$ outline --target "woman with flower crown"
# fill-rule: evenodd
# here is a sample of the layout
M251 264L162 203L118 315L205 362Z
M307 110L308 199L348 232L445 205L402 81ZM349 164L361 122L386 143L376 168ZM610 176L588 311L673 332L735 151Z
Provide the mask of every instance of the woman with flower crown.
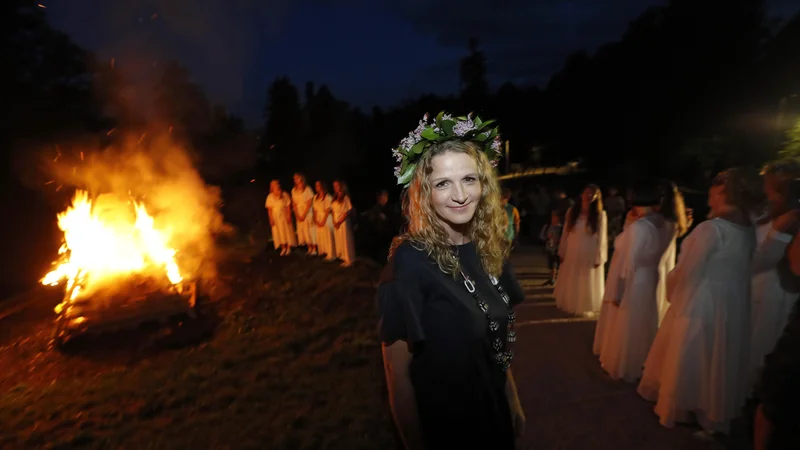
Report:
M505 237L508 219L502 205L493 163L499 153L497 130L478 118L465 117L455 118L441 112L431 124L427 118L393 151L400 164L395 173L405 187L403 207L408 223L407 230L393 242L388 264L382 274L377 296L381 318L380 333L390 403L395 421L407 449L484 448L512 450L525 422L510 368L513 353L510 347L515 340L513 307L525 298L508 261L509 243Z

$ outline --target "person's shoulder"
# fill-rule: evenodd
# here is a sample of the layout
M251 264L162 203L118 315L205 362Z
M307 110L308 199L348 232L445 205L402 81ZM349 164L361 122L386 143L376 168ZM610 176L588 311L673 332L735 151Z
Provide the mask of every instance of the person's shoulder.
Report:
M392 258L396 264L416 264L427 260L428 257L425 251L417 246L409 240L404 240L395 248Z
M423 265L428 259L426 253L422 250L416 247L407 240L403 240L394 250L386 265L382 271L380 277L380 284L395 280L399 275L404 279L409 278L407 275L415 274Z

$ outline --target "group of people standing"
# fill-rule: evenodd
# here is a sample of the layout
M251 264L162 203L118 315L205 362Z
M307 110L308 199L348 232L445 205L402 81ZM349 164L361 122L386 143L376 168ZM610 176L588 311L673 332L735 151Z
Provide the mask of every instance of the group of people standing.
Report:
M628 210L621 230L614 238L614 252L605 278L603 268L608 256L608 222L598 186L590 185L583 192L579 203L567 213L558 253L562 266L555 292L557 306L570 314L599 315L592 349L611 378L638 384L638 394L655 403L654 410L663 426L672 427L675 423L696 422L706 435L729 432L731 421L741 415L747 399L760 397L759 379L766 355L773 351L799 295L786 290L779 282L778 265L797 228L797 206L790 187L800 173L797 163L768 164L759 179L756 173L743 169L727 169L714 179L708 195L709 219L698 224L682 243L678 254L676 241L690 229L692 220L686 213L682 195L673 183L644 180L633 185L628 193Z
M341 260L344 267L352 265L356 258L351 215L353 208L345 183L338 180L333 182L333 194L330 194L325 183L317 180L314 191L307 185L305 175L295 172L291 195L282 189L279 180L271 180L270 193L266 198L265 207L268 212L275 249L281 249L281 257L290 254L293 247L299 246L307 246L307 254L323 256L330 261L337 259Z

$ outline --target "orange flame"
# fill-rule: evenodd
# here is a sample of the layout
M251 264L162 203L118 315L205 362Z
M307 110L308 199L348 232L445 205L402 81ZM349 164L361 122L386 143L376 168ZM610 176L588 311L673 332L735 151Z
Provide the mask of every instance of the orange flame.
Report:
M42 284L54 286L66 281L67 292L71 292L69 300L75 300L83 292L89 292L95 287L134 274L144 274L159 277L166 276L170 283L180 290L179 284L183 279L175 258L177 252L167 244L169 233L156 229L153 217L149 215L144 205L133 201L133 212L130 205L118 200L111 201L110 208L98 208L85 191L77 191L70 207L58 215L58 225L64 233L64 243L59 251L60 259L54 263L55 268L41 280ZM60 311L62 304L55 310Z

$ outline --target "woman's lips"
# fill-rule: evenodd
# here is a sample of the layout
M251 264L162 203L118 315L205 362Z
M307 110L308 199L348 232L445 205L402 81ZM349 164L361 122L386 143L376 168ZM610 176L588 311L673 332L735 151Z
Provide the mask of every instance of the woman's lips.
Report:
M447 207L455 211L463 211L471 204L469 203L464 205L458 206L449 206Z

